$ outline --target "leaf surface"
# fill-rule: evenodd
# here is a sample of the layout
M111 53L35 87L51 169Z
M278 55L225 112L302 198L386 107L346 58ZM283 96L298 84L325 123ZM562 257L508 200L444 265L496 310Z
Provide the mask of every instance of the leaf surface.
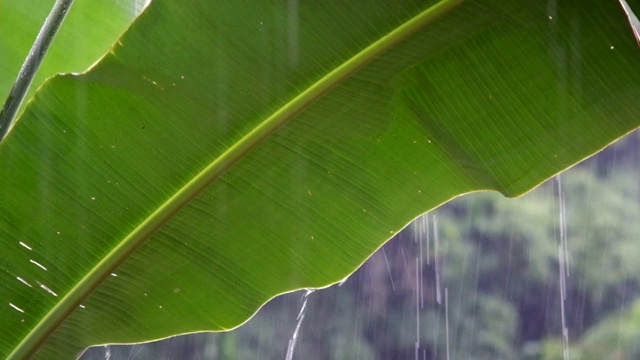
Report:
M640 125L640 51L623 10L617 2L560 0L544 7L537 1L492 0L427 2L414 0L357 2L190 1L182 2L155 0L98 66L82 76L60 76L47 83L24 113L21 122L0 146L0 236L4 245L0 261L0 317L0 357L34 354L36 358L70 358L92 344L144 341L187 332L230 329L242 323L271 297L294 289L326 286L342 279L414 217L458 195L479 190L495 190L516 197Z

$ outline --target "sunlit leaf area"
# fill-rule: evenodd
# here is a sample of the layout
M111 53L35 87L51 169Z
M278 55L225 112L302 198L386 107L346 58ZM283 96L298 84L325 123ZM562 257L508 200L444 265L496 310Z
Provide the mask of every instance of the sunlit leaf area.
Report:
M367 0L237 0L109 0L0 0L0 96L4 101L0 114L0 357L12 360L93 359L416 359L585 359L632 360L640 354L640 187L640 23L631 9L640 9L640 0ZM42 63L29 89L30 72ZM49 50L37 46L51 39ZM50 20L44 20L55 1Z
M630 360L640 358L640 244L640 132L634 132L599 154L558 175L520 198L508 199L496 193L476 193L463 196L418 218L379 250L357 271L340 284L313 292L301 291L277 297L264 306L250 321L230 332L193 334L151 343L128 346L102 346L89 349L81 360L124 359L343 359L543 359Z

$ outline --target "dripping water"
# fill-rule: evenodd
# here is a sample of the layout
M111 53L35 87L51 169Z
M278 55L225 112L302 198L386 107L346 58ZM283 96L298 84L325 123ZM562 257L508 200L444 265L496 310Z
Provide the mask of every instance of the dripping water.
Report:
M569 263L567 237L566 224L565 198L560 175L556 176L557 188L557 194L559 213L559 226L560 244L558 247L559 285L560 297L561 319L562 332L563 360L570 360L569 343L569 333L566 321L566 311L565 306L567 298L567 280L569 276Z
M301 300L302 302L301 308L297 317L297 324L292 336L289 341L285 360L292 360L295 347L297 340L300 327L304 319L305 315L305 311L308 299L308 296L315 290L307 289Z
M392 288L395 293L396 290L390 267L386 253L383 246L382 251L383 255L388 273Z
M437 220L437 218L434 214L433 218L434 244L434 262L436 282L436 299L438 304L440 305L442 301L441 291L440 287L440 269L439 252L438 254L439 248L439 238Z

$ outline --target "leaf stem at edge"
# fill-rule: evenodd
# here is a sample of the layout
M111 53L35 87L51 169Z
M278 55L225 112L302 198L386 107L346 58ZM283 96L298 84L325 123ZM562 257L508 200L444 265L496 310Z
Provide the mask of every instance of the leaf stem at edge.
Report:
M13 121L27 93L41 63L45 56L47 51L72 4L74 0L57 0L46 19L35 40L30 51L25 60L0 112L0 144L13 126Z
M35 354L67 317L71 315L88 296L120 265L160 228L193 199L232 166L282 126L335 86L346 79L361 68L422 28L445 14L465 0L441 0L370 45L317 81L272 114L221 154L150 215L115 247L51 309L11 353L8 358L14 360L27 358Z

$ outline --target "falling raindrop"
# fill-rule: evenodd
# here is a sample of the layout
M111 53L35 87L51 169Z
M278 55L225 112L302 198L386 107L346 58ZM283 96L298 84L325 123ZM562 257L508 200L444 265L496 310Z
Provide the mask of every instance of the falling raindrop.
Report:
M34 260L30 259L29 262L37 266L46 271L47 271L47 268L40 264Z
M15 305L11 303L8 304L14 309L22 313L24 313L24 310L23 310Z
M562 188L562 184L560 174L556 178L558 186L559 211L560 231L560 236L561 244L564 256L565 275L569 278L569 261L567 237L566 214L565 198L565 194Z
M445 326L446 348L446 359L449 360L450 358L450 353L449 326L449 322L448 301L448 290L445 286L444 292L445 298Z
M415 278L416 284L415 288L416 300L416 331L415 354L415 360L418 360L419 356L420 344L420 289L420 272L419 267L421 261L418 259L422 256L418 256L416 259L416 271Z
M388 273L392 288L395 293L396 290L392 275L391 271L387 257L386 253L383 246L382 250L383 254L383 255Z
M437 218L434 214L433 218L434 236L434 261L436 284L436 300L438 304L441 304L441 300L440 272L439 249L439 239Z
M48 287L45 285L41 283L38 283L42 289L46 291L50 294L56 297L58 296L57 294Z
M32 285L31 285L25 280L20 277L16 277L17 280L30 287L32 287Z
M563 356L563 360L570 360L569 351L568 334L568 330L566 322L565 304L566 298L566 282L564 270L563 257L563 250L561 245L558 248L559 272L559 287L561 296L560 297L561 316L562 332Z
M297 324L292 336L289 341L286 356L286 360L290 360L292 359L300 327L305 316L305 311L308 299L308 296L315 290L307 289L301 300L303 301L301 308L297 317Z
M287 55L289 63L294 65L298 63L299 51L299 34L298 36L299 28L298 20L299 18L299 9L298 0L287 0Z
M425 219L427 215L425 213L417 222L421 231L419 237L419 250L418 254L419 262L419 272L418 279L419 277L420 299L420 308L424 308L424 289L423 278L424 280L423 273L423 244L422 246L425 224L424 218Z
M429 227L428 214L425 214L422 219L424 224L423 229L425 233L426 237L426 241L427 255L426 253L427 261L427 265L430 265L430 236Z

